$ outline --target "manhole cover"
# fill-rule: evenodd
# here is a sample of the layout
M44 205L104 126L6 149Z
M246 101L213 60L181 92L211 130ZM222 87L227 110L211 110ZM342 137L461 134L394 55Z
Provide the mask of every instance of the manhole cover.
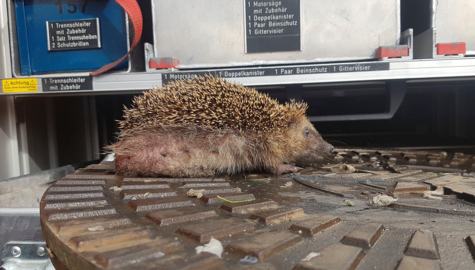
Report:
M473 156L458 153L352 149L339 149L335 160L321 169L307 168L298 174L277 176L260 174L215 178L162 178L144 177L130 178L114 175L113 165L107 162L81 169L59 180L46 191L41 202L41 222L49 253L58 269L64 267L73 269L344 269L475 269L475 232L473 228L475 217L475 181ZM375 197L394 201L388 206L377 206Z

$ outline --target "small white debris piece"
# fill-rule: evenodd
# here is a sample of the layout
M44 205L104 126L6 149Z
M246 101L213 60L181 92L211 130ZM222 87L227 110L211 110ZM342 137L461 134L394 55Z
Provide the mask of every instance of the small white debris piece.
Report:
M248 256L246 256L238 262L243 263L256 263L258 262L258 258L257 257L246 255Z
M440 197L432 196L432 195L431 191L426 191L424 192L423 193L423 198L431 199L436 200L442 200L442 197Z
M432 191L427 191L423 192L423 198L431 199L436 200L440 200L444 199L442 197L432 196L433 195L442 195L444 194L444 190L443 187L439 186L438 186L436 190Z
M115 191L113 192L122 191L122 189L121 188L117 186L112 186L114 187L110 187L109 189Z
M294 184L290 181L288 182L287 182L282 186L279 187L284 188L290 187Z
M149 192L146 192L143 197L146 198L149 194Z
M99 225L97 226L88 228L88 231L103 231L104 229L105 228Z
M444 195L444 188L441 186L437 186L436 190L432 191L430 191L432 195Z
M101 163L106 162L111 162L115 160L115 153L109 153L111 154L107 154L105 158L101 161Z
M340 164L324 166L322 169L329 169L335 172L340 173L353 173L357 171L355 167L343 163L342 165L340 162Z
M223 247L220 241L215 239L212 237L208 244L206 244L203 246L199 246L195 248L198 255L199 254L202 252L206 252L211 253L216 255L220 258L223 251Z
M394 198L390 196L382 194L378 194L369 201L369 204L375 206L387 206L396 202L397 202L398 198Z
M341 205L351 206L355 206L355 202L350 200L343 200L341 203Z
M197 190L191 189L187 192L187 196L191 197L195 197L196 196L199 200L203 195L203 193L207 190L203 189Z
M304 261L309 261L315 257L320 256L321 254L316 252L312 252L310 253L303 259L301 260Z
M355 167L351 166L352 165L343 164L338 168L341 170L346 172L353 173L356 171Z

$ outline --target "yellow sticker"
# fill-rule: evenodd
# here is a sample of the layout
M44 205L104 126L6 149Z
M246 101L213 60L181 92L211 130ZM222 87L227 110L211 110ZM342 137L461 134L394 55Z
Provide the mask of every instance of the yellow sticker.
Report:
M25 78L23 79L6 79L2 80L3 92L4 93L10 93L29 92L37 92L38 90L37 78Z

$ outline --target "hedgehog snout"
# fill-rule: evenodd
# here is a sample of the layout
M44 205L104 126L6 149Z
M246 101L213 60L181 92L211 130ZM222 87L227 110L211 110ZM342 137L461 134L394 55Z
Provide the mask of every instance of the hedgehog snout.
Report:
M321 156L325 158L331 157L333 155L334 147L323 139L319 134L316 139L316 141L315 148L313 148L317 155Z
M330 144L326 142L324 142L325 144L323 147L325 153L329 155L332 155L334 151L334 149L333 145Z

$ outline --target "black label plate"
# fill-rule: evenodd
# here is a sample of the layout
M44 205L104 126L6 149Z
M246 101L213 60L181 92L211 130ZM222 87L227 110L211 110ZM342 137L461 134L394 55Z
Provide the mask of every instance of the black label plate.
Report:
M312 75L334 73L341 73L364 72L389 70L389 62L373 62L369 63L339 64L306 65L265 68L226 69L192 72L178 72L162 73L162 85L165 85L171 81L183 79L189 79L207 74L217 77L226 78L236 78L255 77L276 76L303 75Z
M246 37L246 53L278 52L289 51L299 51L301 48L301 39L300 0L245 0L245 21L246 27L245 31Z
M82 76L80 77L65 77L43 78L41 79L42 81L43 92L53 92L70 91L93 90L92 77L88 76Z
M99 21L98 17L93 19L88 19L64 21L46 22L48 46L48 51L80 50L101 48L101 42L99 26Z

